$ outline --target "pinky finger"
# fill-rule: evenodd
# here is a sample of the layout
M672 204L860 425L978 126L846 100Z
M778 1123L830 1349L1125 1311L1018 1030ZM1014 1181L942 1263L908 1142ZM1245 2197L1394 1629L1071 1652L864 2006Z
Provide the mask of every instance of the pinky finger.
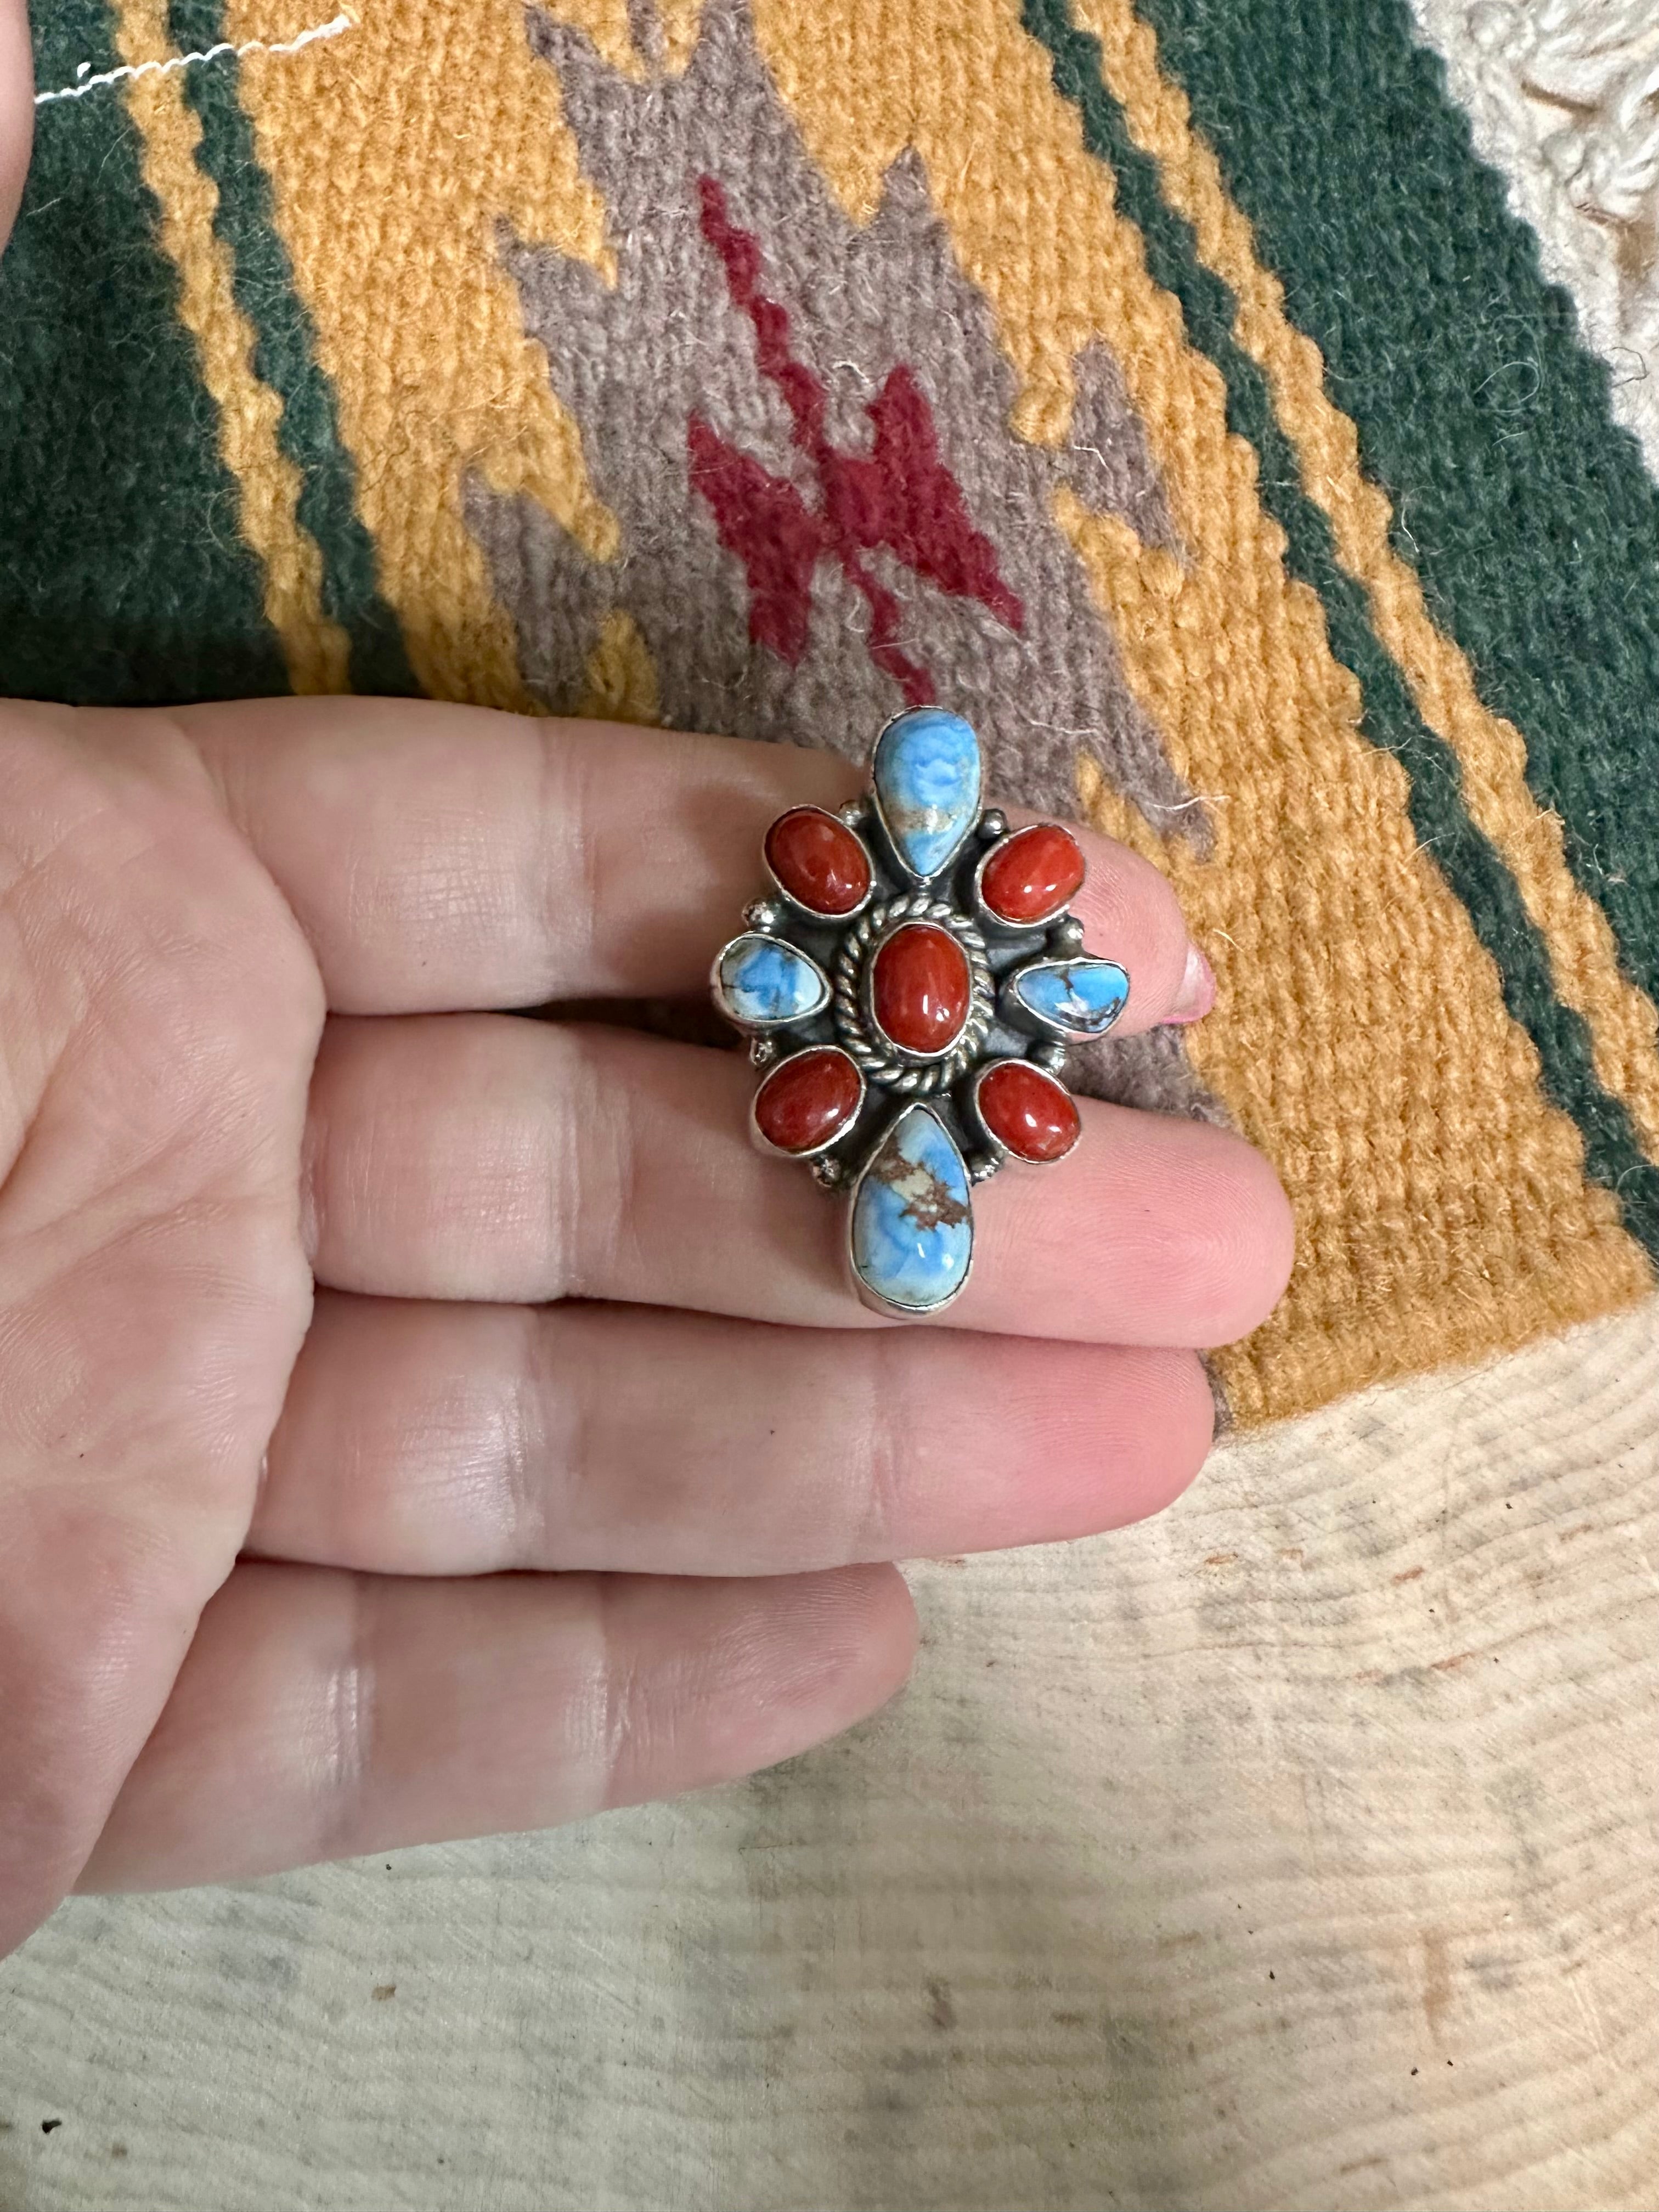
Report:
M398 1845L551 1826L606 1808L738 1777L802 1751L864 1717L901 1686L915 1655L915 1620L902 1577L884 1566L744 1582L581 1575L414 1581L298 1566L242 1564L206 1610L166 1711L129 1776L78 1885L83 1891L164 1887L250 1876Z

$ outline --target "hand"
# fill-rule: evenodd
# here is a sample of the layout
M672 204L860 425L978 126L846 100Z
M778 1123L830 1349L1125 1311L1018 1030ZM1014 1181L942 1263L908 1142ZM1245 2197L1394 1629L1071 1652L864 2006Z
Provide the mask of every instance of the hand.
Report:
M829 755L442 707L342 699L132 714L5 708L0 716L0 1738L4 1808L0 1935L15 1942L68 1888L197 1882L425 1838L537 1826L747 1771L839 1729L891 1693L911 1662L915 1623L893 1559L1072 1536L1155 1510L1189 1480L1210 1441L1211 1397L1193 1346L1235 1338L1269 1311L1289 1267L1288 1212L1266 1163L1225 1132L1085 1102L1085 1141L1062 1169L1001 1177L981 1202L976 1278L944 1326L893 1329L862 1314L839 1279L836 1203L746 1145L747 1059L600 1025L553 1024L492 1011L579 996L693 994L746 896L765 823L792 803L842 804L859 779ZM1188 940L1168 887L1134 855L1091 838L1083 919L1135 979L1127 1028L1166 1018L1182 986Z
M570 998L693 994L746 899L762 830L787 804L844 801L859 779L828 756L432 706L286 701L161 714L0 706L0 1950L19 1941L70 1887L198 1882L424 1838L538 1825L738 1773L802 1748L869 1711L904 1679L915 1628L895 1558L1068 1536L1155 1510L1191 1477L1210 1439L1210 1395L1192 1346L1228 1340L1266 1316L1289 1271L1288 1209L1265 1163L1217 1130L1085 1104L1085 1143L1062 1170L1000 1180L981 1206L976 1279L941 1328L893 1329L862 1316L840 1283L835 1206L799 1170L760 1160L742 1133L753 1079L743 1055L493 1011ZM1083 918L1135 979L1126 1030L1176 1012L1188 948L1168 887L1134 856L1092 839ZM27 51L20 0L0 0L0 240L21 178L29 121Z

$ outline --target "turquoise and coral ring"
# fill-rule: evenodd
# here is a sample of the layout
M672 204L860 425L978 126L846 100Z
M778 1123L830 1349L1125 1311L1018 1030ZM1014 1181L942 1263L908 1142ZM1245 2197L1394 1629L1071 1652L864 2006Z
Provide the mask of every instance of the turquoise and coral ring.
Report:
M972 726L957 714L926 707L898 714L876 739L870 792L838 814L796 806L770 825L763 854L775 890L745 910L746 928L716 955L711 981L716 1006L750 1039L751 1059L763 1075L750 1115L753 1139L770 1156L807 1162L825 1188L849 1194L846 1250L854 1285L864 1304L891 1317L927 1318L952 1303L968 1283L974 1249L972 1189L1009 1160L1046 1165L1066 1157L1081 1134L1079 1109L1061 1079L1069 1042L1103 1037L1122 1013L1131 985L1121 965L1082 951L1082 927L1069 911L1085 876L1084 854L1070 830L1045 822L1012 829L997 809L982 809L981 747Z

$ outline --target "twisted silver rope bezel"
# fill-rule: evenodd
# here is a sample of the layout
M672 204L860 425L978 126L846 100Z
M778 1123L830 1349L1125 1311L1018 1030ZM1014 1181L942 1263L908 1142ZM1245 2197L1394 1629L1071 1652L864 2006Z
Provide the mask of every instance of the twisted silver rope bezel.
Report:
M834 1023L839 1040L870 1082L903 1096L926 1097L950 1088L975 1060L994 1018L994 993L985 941L973 921L925 890L900 896L867 910L842 939L836 956L833 1006ZM970 967L970 1000L964 1027L951 1052L940 1060L919 1063L898 1057L872 1034L862 1005L866 967L881 940L903 925L927 921L947 930L960 941Z

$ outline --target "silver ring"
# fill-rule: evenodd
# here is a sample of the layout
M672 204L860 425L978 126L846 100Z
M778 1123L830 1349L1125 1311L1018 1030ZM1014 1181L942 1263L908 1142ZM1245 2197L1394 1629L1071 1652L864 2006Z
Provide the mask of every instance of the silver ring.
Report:
M869 793L837 815L807 805L791 809L768 830L763 863L776 890L745 910L745 929L715 956L710 982L716 1007L747 1036L762 1080L750 1107L750 1135L769 1156L806 1162L823 1188L848 1194L846 1255L854 1290L867 1307L902 1319L931 1317L960 1297L972 1271L974 1188L1010 1161L1048 1165L1068 1154L1081 1132L1076 1107L1061 1079L1068 1043L1105 1036L1123 1012L1131 984L1121 966L1085 952L1070 908L1084 878L1082 850L1063 824L1010 825L999 810L982 808L981 747L969 724L948 710L923 707L895 716L876 738Z

